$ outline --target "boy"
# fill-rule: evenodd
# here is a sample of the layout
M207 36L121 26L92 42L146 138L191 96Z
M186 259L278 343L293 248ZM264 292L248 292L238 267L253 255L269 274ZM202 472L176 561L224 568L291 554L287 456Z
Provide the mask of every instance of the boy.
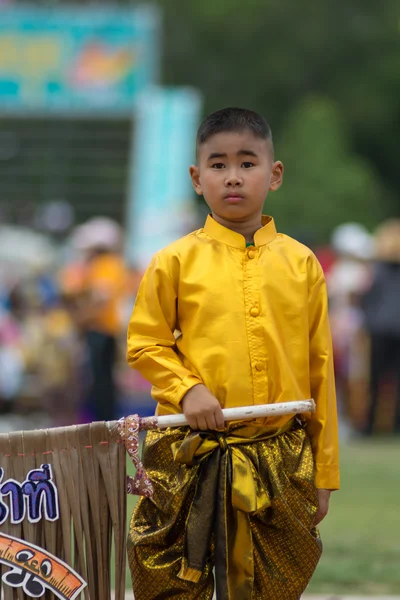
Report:
M154 257L141 283L128 332L128 362L151 381L158 414L184 412L191 427L148 434L144 452L145 468L156 489L152 499L140 499L132 517L128 547L129 560L136 600L152 600L164 598L209 600L213 597L215 567L218 600L298 600L310 579L321 555L321 543L315 527L327 513L330 491L339 488L337 422L331 343L324 278L320 265L309 249L276 231L273 219L261 215L267 192L277 190L282 182L283 164L275 160L270 128L263 118L250 110L227 108L212 114L201 123L197 137L197 164L189 168L195 192L205 198L211 212L203 228L175 242ZM303 421L286 416L224 425L221 408L307 399L315 398L317 410Z

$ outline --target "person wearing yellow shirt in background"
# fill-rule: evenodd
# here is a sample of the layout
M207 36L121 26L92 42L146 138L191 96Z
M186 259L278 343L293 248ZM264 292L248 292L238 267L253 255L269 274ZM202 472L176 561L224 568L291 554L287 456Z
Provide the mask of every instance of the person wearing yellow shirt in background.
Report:
M297 600L307 586L322 552L317 524L327 515L331 490L339 489L338 430L332 352L325 282L322 269L311 250L276 230L273 218L261 215L267 193L281 187L284 164L275 160L270 126L259 114L244 109L230 108L215 112L201 123L197 137L197 164L189 168L195 192L203 196L211 211L203 228L175 242L154 256L139 289L128 330L127 361L152 383L158 414L184 413L191 427L148 433L144 449L144 466L154 485L154 497L140 499L131 518L128 552L136 600L152 600L170 597L176 600L211 599L213 595L215 566L217 595L220 600ZM224 425L222 408L308 399L314 397L317 411L302 418L285 416Z
M62 277L63 281L62 285L64 293L74 298L72 314L85 342L90 370L90 378L86 407L90 413L90 418L99 421L108 421L115 418L116 392L114 377L114 370L117 357L117 340L123 329L122 303L126 292L127 275L123 258L120 252L122 237L119 225L110 219L103 217L96 217L78 227L73 236L73 246L83 254L84 259L82 263L65 270Z

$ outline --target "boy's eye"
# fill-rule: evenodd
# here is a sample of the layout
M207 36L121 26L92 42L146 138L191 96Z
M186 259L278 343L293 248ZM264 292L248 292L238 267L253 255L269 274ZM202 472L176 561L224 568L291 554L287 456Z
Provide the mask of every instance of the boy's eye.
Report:
M254 163L247 161L243 163L242 162L242 167L246 168L244 169L250 168L254 166Z
M215 169L223 169L225 167L224 163L216 163L212 165L212 168Z

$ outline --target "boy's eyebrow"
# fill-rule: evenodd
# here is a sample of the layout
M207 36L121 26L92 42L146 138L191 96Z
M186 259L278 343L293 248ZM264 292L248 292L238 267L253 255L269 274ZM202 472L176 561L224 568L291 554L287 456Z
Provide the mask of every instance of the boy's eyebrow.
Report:
M243 149L237 152L237 156L249 156L258 157L258 156L253 150L249 150ZM226 153L222 153L214 152L209 155L207 160L211 160L217 158L227 158L227 154Z
M214 152L209 155L207 160L211 160L217 158L226 158L227 156L227 154L225 153L220 153Z
M248 150L244 149L238 151L237 156L252 156L257 158L259 156L252 150Z

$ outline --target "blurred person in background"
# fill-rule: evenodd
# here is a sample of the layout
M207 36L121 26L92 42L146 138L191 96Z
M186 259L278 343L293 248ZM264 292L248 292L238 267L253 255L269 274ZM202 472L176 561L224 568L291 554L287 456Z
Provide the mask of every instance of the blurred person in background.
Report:
M3 421L4 415L12 413L15 411L16 402L22 385L24 366L21 343L21 331L18 323L10 311L10 295L4 285L1 295L2 299L0 306L0 412Z
M370 266L373 243L372 237L365 227L357 223L345 223L335 229L332 236L332 247L336 254L336 260L327 274L327 281L330 304L330 317L331 321L335 363L335 371L342 429L349 427L354 430L361 431L365 425L367 385L368 379L368 342L364 328L361 300L370 284L371 271Z
M85 403L85 417L100 421L112 420L115 416L116 401L115 368L117 357L117 340L124 326L123 303L127 276L121 252L122 242L122 233L118 224L110 219L99 217L91 220L75 229L72 240L74 248L81 253L82 260L70 265L61 275L63 290L72 301L74 320L85 341L90 373Z
M392 428L398 435L400 431L400 219L394 219L384 222L378 229L375 236L375 263L371 285L364 297L363 304L366 328L370 336L371 349L370 356L370 389L368 413L365 434L371 436L375 427L379 402L382 398L382 412L388 413L388 403L394 405L394 417L392 423ZM394 383L387 387L387 383Z
M74 422L76 409L75 401L77 394L76 389L77 339L73 324L57 285L55 273L58 267L58 245L47 235L28 227L23 228L8 224L0 224L0 404L3 414L8 413L8 417L2 419L2 429L7 430L18 428L32 428L40 419L40 426L44 426L47 420L49 424L62 425Z
M25 417L27 422L35 416L41 414L41 425L46 417L52 425L65 425L74 423L76 412L77 380L76 376L77 352L77 341L73 324L54 283L48 274L38 274L22 280L10 293L10 318L15 325L18 336L15 343L7 345L8 353L12 351L14 356L17 351L21 366L18 387L15 392L15 403L20 417Z

